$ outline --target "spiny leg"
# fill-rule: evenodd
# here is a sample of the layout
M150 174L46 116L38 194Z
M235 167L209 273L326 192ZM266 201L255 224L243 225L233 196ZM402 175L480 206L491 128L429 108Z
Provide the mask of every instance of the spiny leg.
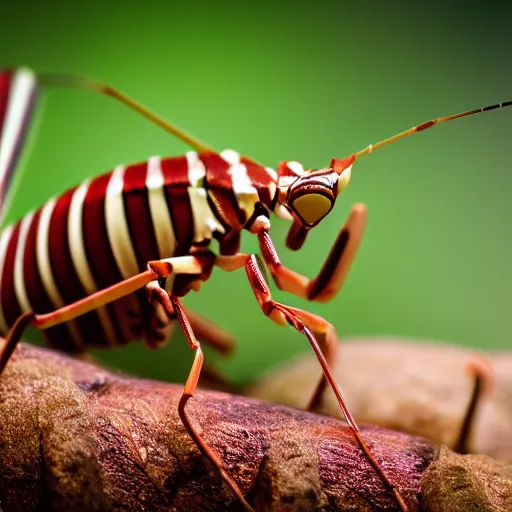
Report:
M493 386L494 377L492 368L488 362L484 357L479 357L470 362L467 369L473 379L473 388L460 428L456 441L453 448L457 453L466 454L470 452L469 447L469 442L479 406L486 395L490 393Z
M204 356L199 342L196 337L181 303L176 296L168 294L161 286L159 292L155 286L152 290L152 299L159 302L169 317L175 315L183 330L188 342L190 349L195 352L194 360L191 367L178 408L179 415L189 435L203 455L216 467L223 478L243 505L249 511L254 512L253 508L247 503L243 494L238 485L231 477L224 468L222 462L217 455L205 442L192 424L185 409L188 400L194 396L200 376L204 361Z
M357 441L367 458L387 489L393 493L403 511L408 511L407 506L399 491L391 482L372 454L361 435L359 428L348 408L327 361L312 331L327 329L328 322L308 312L276 302L271 297L270 291L262 273L257 264L256 256L252 255L246 262L245 266L248 278L256 298L264 314L276 323L280 325L290 324L299 332L305 335L314 351L321 366L325 377L332 388L349 426L352 430Z
M23 314L16 320L9 332L0 355L0 375L4 369L26 328L31 325L39 329L45 329L66 322L125 296L145 286L152 281L169 276L171 273L182 274L201 274L207 263L204 258L193 256L183 256L148 262L148 270L97 292L73 303L46 314L40 314L30 311Z

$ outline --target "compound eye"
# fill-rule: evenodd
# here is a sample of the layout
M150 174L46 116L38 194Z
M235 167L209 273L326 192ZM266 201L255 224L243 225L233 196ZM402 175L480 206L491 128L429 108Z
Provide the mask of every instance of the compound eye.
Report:
M323 217L329 213L333 206L332 200L321 194L311 193L299 197L292 202L292 207L298 215L306 224L313 225L319 222Z

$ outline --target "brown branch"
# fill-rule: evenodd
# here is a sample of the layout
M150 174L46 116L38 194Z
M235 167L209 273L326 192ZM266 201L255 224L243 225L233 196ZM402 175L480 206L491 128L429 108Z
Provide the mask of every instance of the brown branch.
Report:
M241 510L239 505L213 469L208 466L185 432L176 412L182 386L122 377L78 360L26 345L20 345L0 379L0 507L4 511L121 511L220 511ZM257 511L275 511L396 510L396 504L362 455L347 426L338 420L222 393L201 391L191 402L190 412L208 444L214 448ZM450 502L444 511L455 510L447 489L443 463L449 454L434 462L439 453L437 447L423 439L374 427L363 427L363 434L393 481L397 483L412 510L419 510L420 499L434 511L438 493L442 491ZM466 479L476 483L464 487L464 499L474 497L487 506L477 510L508 510L504 496L508 468L474 461ZM488 493L497 474L502 474L500 493Z
M512 460L512 352L498 351L481 352L451 345L411 339L380 337L342 340L334 367L334 373L357 420L426 437L438 444L445 444L451 448L486 454L498 459ZM304 407L311 391L320 377L321 372L314 357L307 355L273 370L257 384L246 392L252 396L298 408ZM475 385L475 369L483 376L483 393L476 408L472 424L465 427L468 435L465 445L458 444L464 417L470 405ZM339 417L341 413L334 397L329 391L325 394L320 412Z

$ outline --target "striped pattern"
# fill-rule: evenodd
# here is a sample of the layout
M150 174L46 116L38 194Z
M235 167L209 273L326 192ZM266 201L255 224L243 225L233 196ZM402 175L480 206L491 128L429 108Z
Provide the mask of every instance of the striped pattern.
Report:
M0 72L0 214L5 213L5 200L14 174L14 170L22 147L33 112L37 88L35 75L29 69L19 69L17 70L9 70Z
M253 215L258 202L271 208L277 188L277 173L242 157L233 151L227 150L220 154L188 152L184 157L165 158L153 157L144 163L117 167L111 172L88 181L47 202L39 211L28 213L20 222L5 229L0 236L0 328L3 334L21 312L33 310L39 313L50 312L146 269L147 262L155 259L188 254L192 247L207 247L214 238L219 242L220 252L232 254L238 250L240 231ZM77 352L89 347L108 347L139 339L154 313L145 296L142 290L78 318L64 326L52 327L46 331L48 340L62 350ZM186 292L191 276L175 279L172 275L167 285L178 294Z

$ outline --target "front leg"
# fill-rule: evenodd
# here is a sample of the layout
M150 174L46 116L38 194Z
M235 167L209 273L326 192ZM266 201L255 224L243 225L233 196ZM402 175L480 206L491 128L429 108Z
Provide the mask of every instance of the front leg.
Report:
M367 217L367 207L363 204L359 203L354 205L346 222L340 231L321 269L315 278L311 279L284 266L281 262L274 245L266 229L262 229L257 233L262 254L276 284L280 289L311 301L326 302L334 298L340 290L349 271L358 249L365 229Z
M320 317L306 311L279 303L272 299L268 285L258 265L256 256L252 255L246 260L245 267L248 278L256 298L264 314L278 324L283 325L289 324L305 336L313 349L323 371L324 378L321 383L322 387L322 392L324 379L329 383L335 395L347 421L361 449L387 489L393 493L402 511L407 511L408 509L398 489L388 478L386 474L372 454L361 434L358 426L349 410L322 350L314 334L324 336L331 339L331 343L335 343L336 335L333 326Z
M259 230L257 234L262 255L278 287L295 295L309 300L327 302L337 295L341 288L349 271L358 249L365 229L367 216L367 207L362 204L355 204L346 222L340 231L319 273L313 280L286 267L282 264L266 227ZM331 368L336 358L339 341L333 326L323 319L308 312L314 322L316 338ZM323 393L327 385L325 374L321 378L309 403L308 410L316 410L320 404Z

